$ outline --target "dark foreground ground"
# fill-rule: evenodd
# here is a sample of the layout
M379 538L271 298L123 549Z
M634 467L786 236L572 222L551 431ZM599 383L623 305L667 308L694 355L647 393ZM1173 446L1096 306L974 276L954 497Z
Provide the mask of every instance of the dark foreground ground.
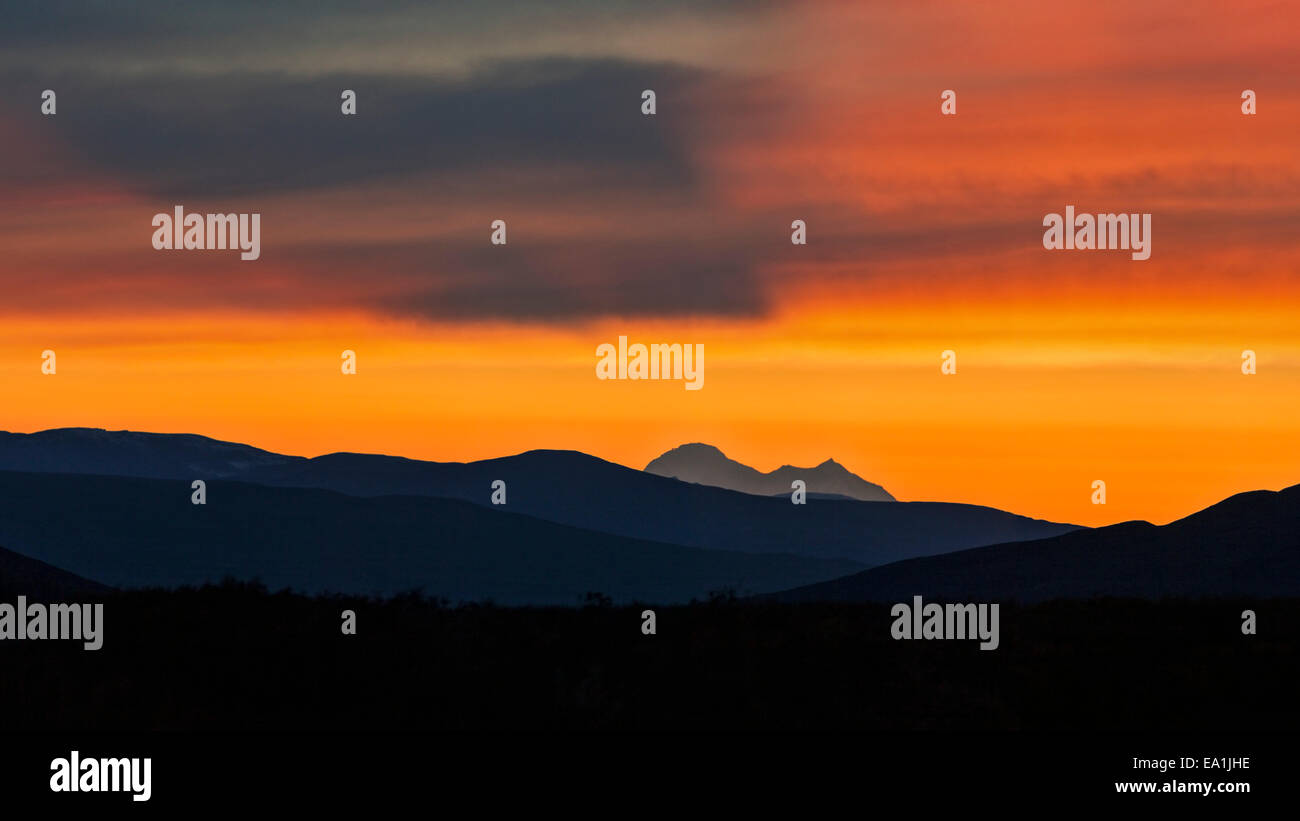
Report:
M982 652L973 641L892 641L886 605L761 604L723 600L657 610L657 636L641 634L641 607L527 610L479 606L452 608L414 597L383 601L270 594L254 586L232 584L195 590L113 593L99 597L105 604L104 648L87 653L78 642L6 641L0 644L0 727L6 731L134 733L160 731L285 732L312 731L714 731L753 730L1145 732L1291 733L1300 729L1299 601L1084 601L1001 607L1001 648ZM1241 610L1258 613L1258 636L1241 635ZM357 611L357 636L341 635L340 612Z

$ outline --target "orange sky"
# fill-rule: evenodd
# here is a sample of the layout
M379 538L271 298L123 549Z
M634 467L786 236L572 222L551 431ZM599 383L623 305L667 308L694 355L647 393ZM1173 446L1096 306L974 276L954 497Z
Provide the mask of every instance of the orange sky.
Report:
M1165 523L1239 491L1300 483L1300 288L1295 241L1300 189L1295 147L1300 115L1294 10L1279 5L1105 4L1074 12L1023 4L827 4L775 8L730 27L724 19L668 18L665 32L716 26L714 40L609 36L610 55L675 62L708 71L661 101L652 128L689 162L684 181L671 186L620 166L597 173L581 161L433 167L330 183L174 193L77 142L75 106L41 121L34 105L0 109L7 186L0 190L0 430L29 431L72 425L197 433L305 456L348 449L441 460L472 460L542 447L577 449L637 468L679 443L702 440L761 470L833 458L902 499L976 502L1038 517L1094 525L1138 518ZM263 213L263 259L249 264L221 252L153 252L149 217L179 202L191 209ZM1152 212L1153 258L1140 263L1119 252L1044 252L1041 218L1072 203L1081 211ZM595 347L618 339L705 345L705 389L687 392L679 383L597 381ZM508 218L511 242L500 258L484 254L491 218ZM791 218L809 221L809 245L795 248L787 241ZM475 45L485 55L509 53L519 42L505 37ZM958 116L939 116L939 91L958 91ZM1241 89L1258 91L1259 115L1240 114ZM358 351L359 374L340 375L341 350ZM958 374L940 375L940 351L957 351ZM57 351L58 375L39 373L44 349ZM1257 351L1259 374L1241 374L1242 350ZM1093 480L1107 481L1108 504L1091 505ZM446 66L428 66L429 77L455 76Z

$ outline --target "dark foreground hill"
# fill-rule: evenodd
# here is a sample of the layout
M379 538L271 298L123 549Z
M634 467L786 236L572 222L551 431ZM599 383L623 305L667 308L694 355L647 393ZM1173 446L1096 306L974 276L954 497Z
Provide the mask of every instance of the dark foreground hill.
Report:
M12 604L15 597L22 595L33 601L68 601L81 600L88 596L102 595L110 590L107 586L79 577L43 562L0 548L0 599Z
M488 599L505 604L578 604L588 592L597 591L620 601L683 602L723 589L757 594L852 573L862 567L844 560L714 551L619 537L484 508L458 500L422 497L359 498L325 490L273 487L226 481L209 482L206 505L192 505L190 484L184 481L0 471L0 544L61 569L117 587L200 585L230 577L298 591L388 595L413 590L455 601Z
M386 601L270 595L241 585L202 590L121 592L104 598L103 649L90 653L71 642L13 642L1 647L0 696L7 732L309 732L318 737L349 731L677 732L811 730L836 732L925 731L1195 732L1192 754L1250 754L1250 749L1209 744L1206 732L1300 732L1300 706L1294 694L1300 663L1293 638L1300 626L1300 603L1295 600L1119 601L1062 602L1002 609L1000 649L987 653L968 641L893 641L888 606L710 603L657 610L657 634L642 635L641 608L595 607L555 609L447 608L409 597ZM911 762L928 770L990 752L981 745L958 754L943 747ZM1260 635L1242 636L1238 613L1247 606L1260 613ZM342 610L356 613L356 635L340 633ZM1109 751L1120 762L1145 753L1129 744Z
M914 595L949 601L1041 601L1056 598L1198 596L1300 596L1300 485L1279 492L1259 491L1239 494L1184 519L1162 526L1132 522L1035 541L992 546L891 564L840 579L788 591L774 597L783 601L910 601Z
M811 497L807 505L793 505L788 497L769 498L663 477L613 464L579 452L542 450L470 463L433 463L380 455L337 453L310 459L286 456L196 436L113 432L91 429L62 429L33 434L0 434L0 469L102 474L178 480L227 479L286 487L321 488L364 497L399 495L444 497L616 536L688 546L756 553L783 553L822 558L845 558L868 567L903 559L998 543L1041 538L1071 531L1077 526L1032 519L981 506L924 502L866 502ZM490 504L494 481L505 481L507 505L501 509Z

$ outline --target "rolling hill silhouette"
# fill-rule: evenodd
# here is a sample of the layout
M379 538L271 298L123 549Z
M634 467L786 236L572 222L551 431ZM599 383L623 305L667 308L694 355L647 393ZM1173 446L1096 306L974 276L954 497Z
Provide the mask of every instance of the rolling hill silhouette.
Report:
M32 600L47 600L70 601L86 596L95 595L110 591L107 586L72 574L44 562L0 548L0 598L9 603L15 596L22 595Z
M618 601L683 602L723 589L756 593L844 575L862 567L849 561L707 550L612 536L442 498L396 496L361 498L321 489L273 487L221 480L208 482L206 505L193 505L188 481L0 471L0 542L27 557L121 588L197 585L232 578L310 593L335 592L385 596L415 590L454 601L490 600L509 605L574 605L588 592L602 592ZM40 569L15 562L29 576Z
M899 562L832 581L790 590L771 597L780 601L908 601L916 594L932 600L1036 602L1058 598L1208 596L1250 595L1263 597L1300 595L1300 488L1300 484L1278 492L1256 491L1239 494L1164 527L1138 521L1073 532L1042 540L992 546Z
M260 468L306 461L303 457L284 456L241 444L226 442L191 434L164 434L129 431L109 431L93 428L60 428L28 434L20 434L0 431L0 470L130 476L145 478L230 478Z
M811 468L801 468L785 465L766 474L727 457L715 446L699 443L681 445L652 460L645 468L647 472L688 482L725 488L751 494L767 496L790 495L792 482L796 479L804 479L808 493L823 496L837 496L864 501L896 501L883 487L862 479L831 459Z
M338 453L312 458L285 456L198 436L66 429L33 434L0 434L0 470L51 471L184 480L218 478L275 486L328 489L355 496L418 495L453 499L616 536L684 546L755 553L785 553L809 557L846 559L868 566L995 543L1042 538L1074 530L1077 526L1027 518L987 507L950 503L916 502L862 502L840 499L811 499L807 505L792 505L788 497L765 497L668 478L610 463L575 451L540 450L469 463L435 463L381 455ZM491 485L497 479L507 482L507 506L490 505Z

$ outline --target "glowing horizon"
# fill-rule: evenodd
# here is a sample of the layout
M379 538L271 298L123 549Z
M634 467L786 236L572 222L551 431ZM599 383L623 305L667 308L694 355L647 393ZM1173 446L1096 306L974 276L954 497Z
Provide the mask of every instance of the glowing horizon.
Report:
M1300 121L1300 54L1288 42L1300 12L1263 2L1230 9L1207 3L1099 4L1086 14L1014 1L993 9L824 3L609 13L579 2L493 29L467 9L435 19L403 4L365 19L323 8L310 37L269 9L250 64L206 26L157 37L147 17L132 31L69 24L60 42L29 38L0 58L0 248L0 429L27 432L69 426L199 434L297 455L352 451L467 462L540 448L575 449L636 469L683 442L706 442L757 470L835 460L902 499L979 503L1030 516L1095 526L1138 518L1165 524L1239 492L1300 484L1300 278L1294 238L1300 188L1293 136ZM180 204L190 211L262 213L262 259L241 263L237 254L152 250L150 217ZM595 349L620 337L705 345L705 387L595 379ZM1153 254L1044 251L1042 217L1071 205L1085 212L1152 213ZM338 90L358 88L358 117L339 116ZM58 115L40 116L39 91L59 89ZM509 221L508 246L488 245L490 221ZM657 89L659 113L640 115L641 89ZM940 116L940 91L957 91L957 116ZM358 352L358 375L339 375L342 350ZM789 244L791 220L807 221L808 245ZM1242 115L1239 94L1257 91L1259 114ZM57 351L58 375L40 373L42 350ZM940 375L942 351L957 352L958 374ZM1256 351L1259 373L1241 374L1241 351ZM1094 479L1107 481L1107 505L1090 504Z

